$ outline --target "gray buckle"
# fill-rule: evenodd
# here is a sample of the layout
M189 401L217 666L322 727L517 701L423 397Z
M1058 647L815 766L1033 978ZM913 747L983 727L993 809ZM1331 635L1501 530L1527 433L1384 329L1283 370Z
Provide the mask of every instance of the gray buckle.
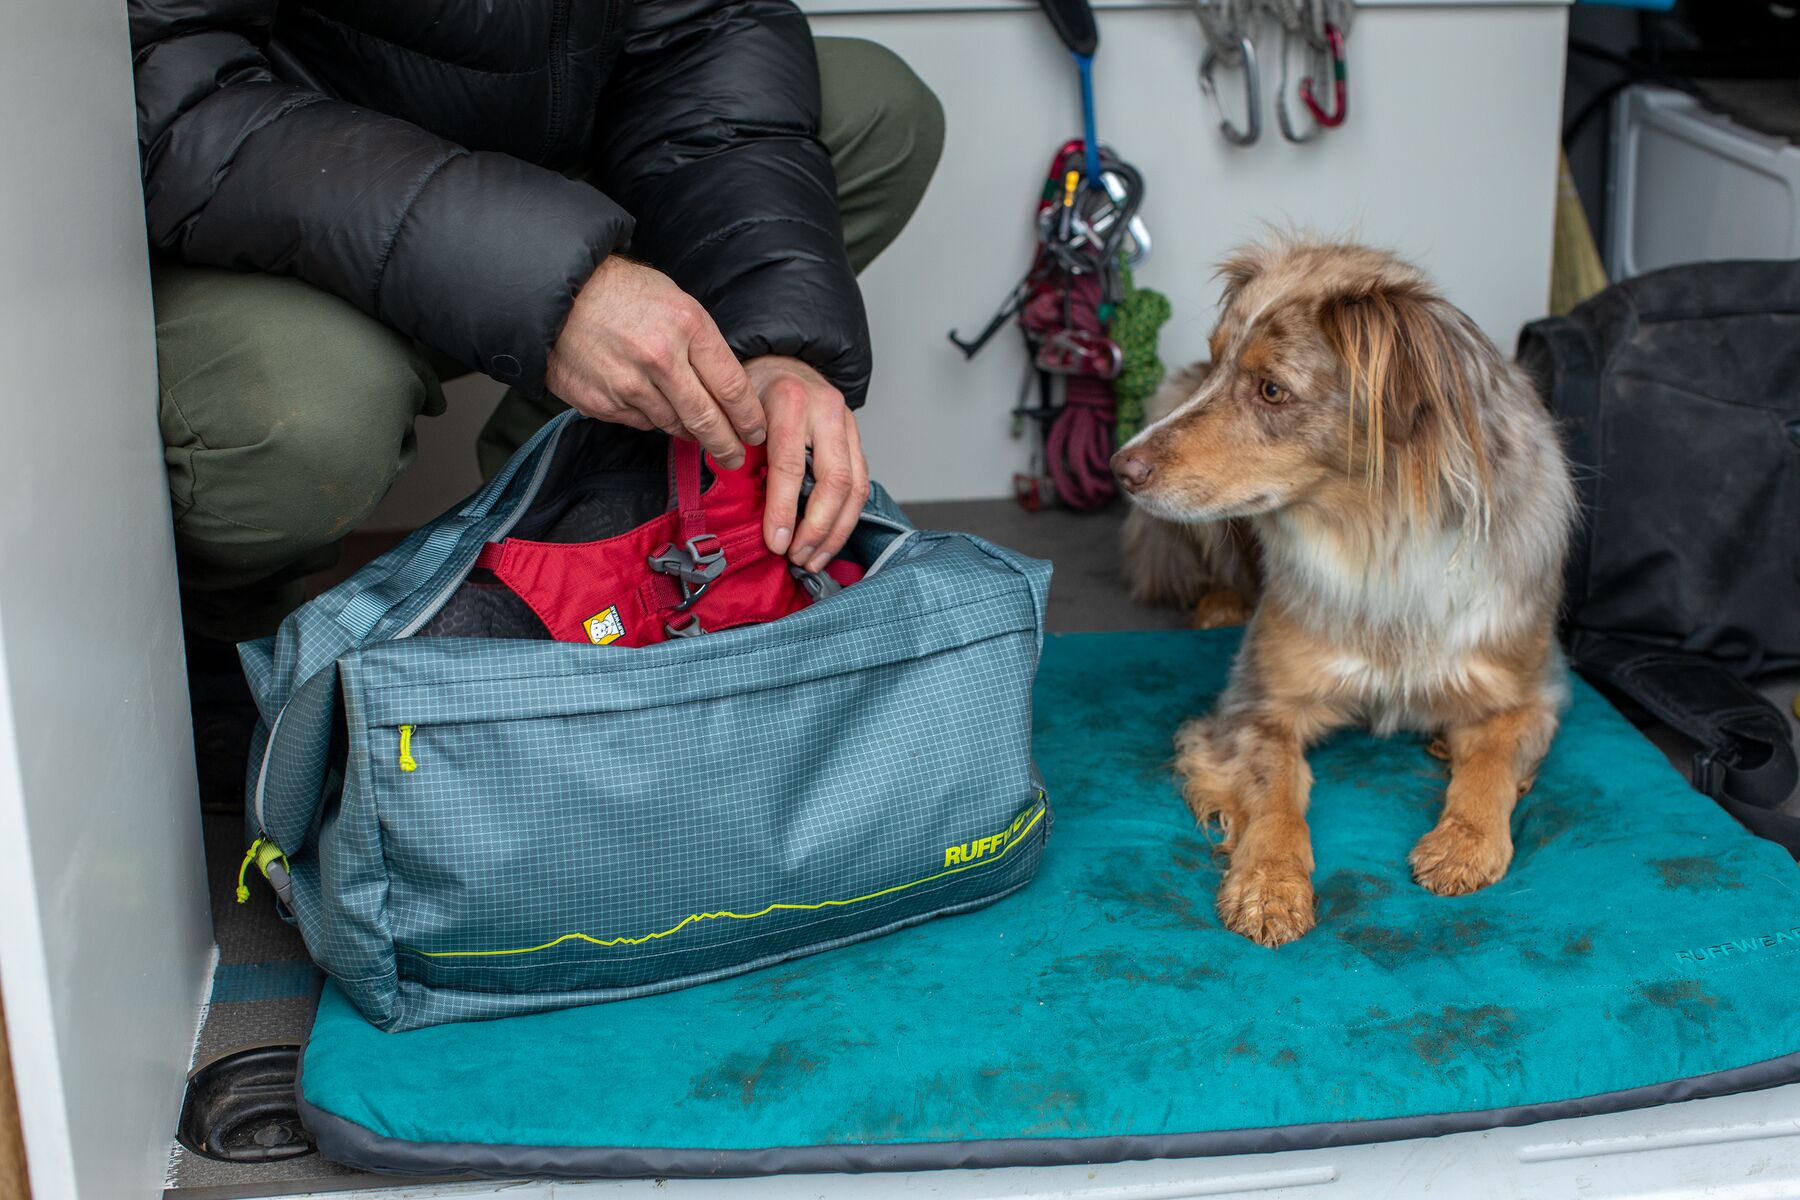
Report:
M824 572L809 572L796 564L789 567L792 575L815 602L842 591L844 586Z
M681 547L669 542L647 559L651 571L675 577L680 585L682 600L673 611L685 612L695 604L726 568L726 559L719 538L712 534L699 534Z
M706 632L695 614L687 613L685 621L678 625L672 622L665 622L665 634L671 638L689 638L702 635Z

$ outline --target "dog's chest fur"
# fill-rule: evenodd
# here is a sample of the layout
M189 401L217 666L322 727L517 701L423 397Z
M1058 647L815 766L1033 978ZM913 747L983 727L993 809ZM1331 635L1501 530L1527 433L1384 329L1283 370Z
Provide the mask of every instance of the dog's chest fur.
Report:
M1528 659L1541 657L1540 634L1545 622L1542 581L1504 578L1487 539L1457 532L1389 538L1364 530L1351 541L1291 513L1265 517L1260 531L1268 577L1265 598L1285 627L1287 647L1274 651L1290 684L1352 712L1381 734L1399 729L1434 730L1474 709L1507 702ZM1527 678L1543 678L1542 671L1526 671Z

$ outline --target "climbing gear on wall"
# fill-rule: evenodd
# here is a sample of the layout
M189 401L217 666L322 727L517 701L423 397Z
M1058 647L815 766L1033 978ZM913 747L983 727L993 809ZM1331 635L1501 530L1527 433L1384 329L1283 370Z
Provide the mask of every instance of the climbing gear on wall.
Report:
M1346 40L1342 27L1328 21L1324 26L1324 36L1328 52L1328 64L1332 83L1334 107L1327 111L1315 94L1315 77L1309 76L1301 81L1300 97L1317 123L1326 128L1335 128L1343 124L1348 115L1346 63L1345 54Z
M1015 478L1015 496L1030 510L1055 502L1082 509L1103 506L1114 494L1109 462L1114 445L1115 404L1110 384L1126 369L1126 355L1110 332L1118 304L1126 298L1128 265L1147 254L1148 235L1133 235L1144 186L1140 173L1102 146L1098 153L1102 184L1088 187L1079 167L1089 157L1085 142L1071 139L1054 156L1037 206L1038 245L1031 267L982 332L971 342L949 334L966 357L973 357L1003 324L1015 317L1024 335L1031 371L1038 383L1036 404L1022 401L1013 411L1016 432L1036 424L1041 442L1030 472Z
M1312 141L1324 130L1341 126L1348 116L1347 41L1354 12L1352 0L1191 0L1207 43L1199 68L1200 89L1219 109L1221 134L1234 145L1247 146L1259 141L1261 130L1261 73L1253 36L1259 18L1269 18L1281 32L1275 96L1276 121L1285 139L1296 144ZM1217 76L1220 70L1243 70L1247 111L1241 126L1232 121L1222 100ZM1304 42L1305 71L1297 95L1312 121L1303 129L1290 107L1290 61L1299 42Z
M1290 66L1296 41L1303 42L1310 49L1311 44L1307 29L1308 15L1306 0L1277 0L1271 7L1281 25L1280 66L1275 93L1277 124L1284 138L1296 144L1308 142L1316 138L1325 128L1314 121L1309 122L1303 131L1294 120L1289 107Z
M1242 0L1194 0L1195 12L1208 44L1198 69L1200 90L1213 101L1220 114L1219 128L1225 138L1235 145L1251 145L1259 139L1261 130L1260 80L1255 49L1250 37L1249 12ZM1215 73L1220 65L1245 72L1246 113L1244 127L1235 126L1227 115L1215 79Z
M1014 495L1030 510L1055 502L1082 509L1101 507L1115 495L1109 461L1113 450L1116 409L1111 383L1127 369L1126 354L1110 332L1116 308L1127 294L1126 273L1150 254L1151 237L1138 213L1145 187L1140 173L1097 140L1092 87L1092 61L1099 39L1086 0L1042 0L1043 7L1079 67L1085 136L1066 142L1052 159L1036 212L1037 245L1031 266L976 337L966 340L951 330L949 340L971 358L1009 321L1016 319L1025 339L1030 367L1024 392L1037 380L1036 404L1022 397L1013 411L1015 437L1035 425L1037 442L1029 471L1014 476Z

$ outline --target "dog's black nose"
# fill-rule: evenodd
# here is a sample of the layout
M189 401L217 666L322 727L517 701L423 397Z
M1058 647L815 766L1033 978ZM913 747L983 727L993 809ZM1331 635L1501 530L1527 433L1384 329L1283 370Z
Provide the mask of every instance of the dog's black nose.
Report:
M1127 491L1134 492L1145 486L1153 475L1154 469L1152 462L1138 451L1122 451L1115 453L1110 462L1111 469Z

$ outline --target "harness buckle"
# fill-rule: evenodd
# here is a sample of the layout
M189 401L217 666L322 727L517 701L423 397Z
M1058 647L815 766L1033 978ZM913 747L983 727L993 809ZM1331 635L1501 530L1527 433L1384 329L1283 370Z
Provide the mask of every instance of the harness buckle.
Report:
M790 567L790 573L808 594L812 601L816 602L843 590L842 584L824 572L808 572L802 567L795 565Z
M677 609L679 624L674 621L666 621L664 627L666 635L672 639L697 637L706 633L696 614L685 613Z
M716 535L703 533L688 540L684 547L669 542L646 560L651 571L675 577L680 587L682 600L675 608L675 612L687 612L726 569L727 563L720 539ZM690 636L690 634L677 634L671 629L671 636Z

